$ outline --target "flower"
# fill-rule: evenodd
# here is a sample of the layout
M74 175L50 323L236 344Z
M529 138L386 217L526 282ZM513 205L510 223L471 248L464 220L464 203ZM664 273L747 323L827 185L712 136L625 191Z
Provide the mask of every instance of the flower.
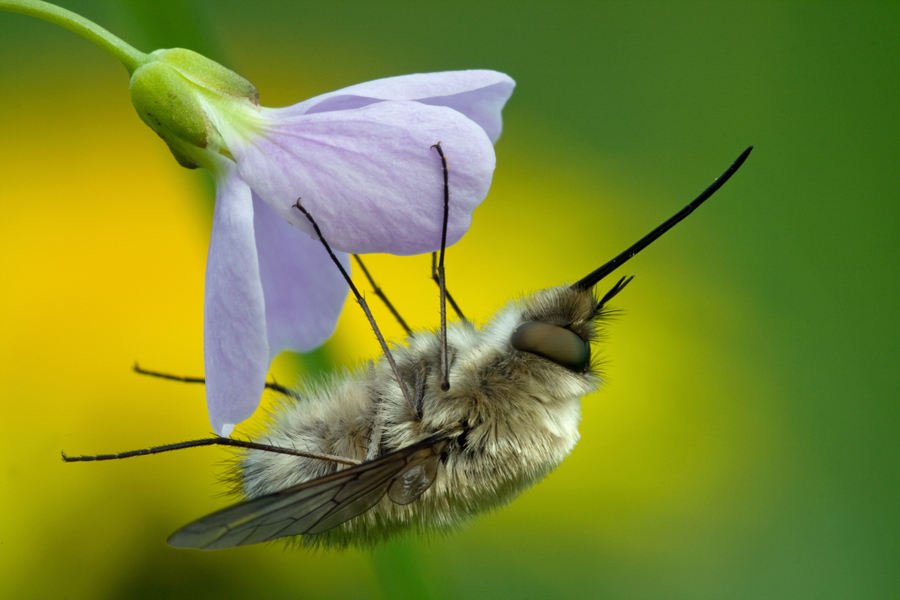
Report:
M440 141L451 162L452 195L447 243L456 243L470 226L472 213L488 193L495 164L493 145L501 132L501 111L516 83L503 73L481 70L409 75L372 81L324 94L286 108L271 109L259 106L255 88L240 76L191 51L177 49L153 52L154 60L137 68L132 77L131 96L140 117L167 142L181 165L208 168L216 180L216 201L206 274L204 333L207 398L211 423L218 434L228 436L236 424L251 416L258 405L271 359L284 349L311 350L332 335L348 292L343 278L294 204L300 197L349 271L348 253L380 252L410 254L434 251L440 246L443 208L442 170L432 145Z

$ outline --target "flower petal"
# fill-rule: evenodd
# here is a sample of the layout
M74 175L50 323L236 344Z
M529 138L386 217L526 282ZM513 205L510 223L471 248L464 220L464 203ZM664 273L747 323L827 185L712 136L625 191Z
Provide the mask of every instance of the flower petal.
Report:
M426 104L450 107L462 113L477 123L485 130L492 142L497 142L502 128L501 110L512 93L516 82L506 74L489 70L468 70L406 75L375 80L317 96L282 110L285 117L357 108L381 101L418 101Z
M433 251L440 247L443 207L443 175L439 156L431 146L440 141L449 161L451 194L448 244L456 243L470 226L472 213L488 193L495 164L494 149L483 128L453 109L412 102L381 102L357 109L311 114L285 119L276 111L267 110L255 136L224 127L220 129L230 150L236 156L241 174L257 194L283 218L312 235L310 224L294 206L298 198L317 220L327 241L336 249L353 253L386 252L397 254L414 254Z
M347 283L319 240L313 238L289 224L254 194L253 198L254 226L260 276L265 303L265 317L270 360L284 349L307 351L316 348L329 338L333 333L349 292ZM345 268L350 273L350 257L343 253L336 253Z
M259 403L264 387L269 362L264 303L254 233L254 219L250 188L239 176L233 165L217 178L217 195L206 272L204 320L204 346L207 400L210 420L216 433L223 436L229 435L234 426L252 415Z

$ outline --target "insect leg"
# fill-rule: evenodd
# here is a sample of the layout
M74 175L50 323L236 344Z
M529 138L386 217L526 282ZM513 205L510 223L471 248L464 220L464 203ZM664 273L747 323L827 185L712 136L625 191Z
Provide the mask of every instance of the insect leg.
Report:
M393 371L401 391L415 417L419 418L415 404L411 399L405 384L394 359L365 300L361 295L350 277L325 240L317 223L308 211L303 207L299 198L294 206L306 217L313 227L319 239L348 284L358 303L362 308L382 348L383 352Z
M361 461L323 453L304 452L299 450L222 437L189 441L114 454L77 456L71 457L62 452L63 462L88 462L121 459L137 456L155 454L189 448L216 445L236 447L322 460L348 465L358 465Z
M445 291L447 300L459 318L464 321L468 320L462 312L461 309L445 286ZM437 267L437 251L432 254L432 279L436 284L440 286L440 280Z
M381 447L384 418L380 410L375 410L375 419L372 426L366 453L365 461L369 461L376 458Z
M449 377L449 370L447 346L446 309L446 286L444 266L444 259L449 212L449 185L448 181L449 173L446 156L443 152L440 141L431 148L435 148L442 162L444 186L444 204L440 255L437 267L438 286L440 290L441 342L441 389L445 391L450 390ZM434 276L434 253L433 256L433 278Z
M405 321L400 315L393 305L388 299L380 287L376 283L365 266L359 255L353 254L352 256L357 262L373 289L373 293L379 298L380 298L407 334L410 334L412 331Z
M144 369L136 362L133 369L136 373L149 376L170 380L188 383L198 383L205 384L205 378L201 377L195 377L181 376ZM280 385L273 381L272 383L266 382L264 387L287 396L296 396L290 389Z
M416 373L416 405L418 414L423 415L423 406L427 383L428 366L424 363L421 363Z

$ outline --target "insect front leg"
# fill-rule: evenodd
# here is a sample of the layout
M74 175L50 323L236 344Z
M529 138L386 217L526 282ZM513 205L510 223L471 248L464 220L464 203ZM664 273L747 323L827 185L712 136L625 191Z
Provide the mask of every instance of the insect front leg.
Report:
M379 455L382 441L384 422L384 416L382 411L376 408L375 415L368 443L365 459L366 462L374 459ZM378 402L378 408L382 404Z
M409 385L410 374L413 379L411 388L416 409L416 420L421 420L425 395L427 390L427 379L429 368L427 361L422 361L410 368L411 373L405 370L404 378ZM380 456L385 422L384 403L381 399L375 401L374 415L365 460L369 461Z

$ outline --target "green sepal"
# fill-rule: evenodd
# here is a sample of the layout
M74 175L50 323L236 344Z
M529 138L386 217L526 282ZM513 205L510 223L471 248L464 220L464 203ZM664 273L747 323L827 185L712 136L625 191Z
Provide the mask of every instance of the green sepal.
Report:
M180 48L156 50L150 54L159 61L169 65L195 84L211 92L249 101L256 106L259 102L259 93L253 84L236 73L209 59L193 51Z
M130 96L140 118L166 142L179 164L188 168L207 166L197 161L203 153L193 152L192 148L207 149L230 156L207 110L229 110L229 104L237 108L258 106L258 91L249 81L209 59L192 51L177 48L156 51L151 54L152 60L138 67L133 73L130 84Z

